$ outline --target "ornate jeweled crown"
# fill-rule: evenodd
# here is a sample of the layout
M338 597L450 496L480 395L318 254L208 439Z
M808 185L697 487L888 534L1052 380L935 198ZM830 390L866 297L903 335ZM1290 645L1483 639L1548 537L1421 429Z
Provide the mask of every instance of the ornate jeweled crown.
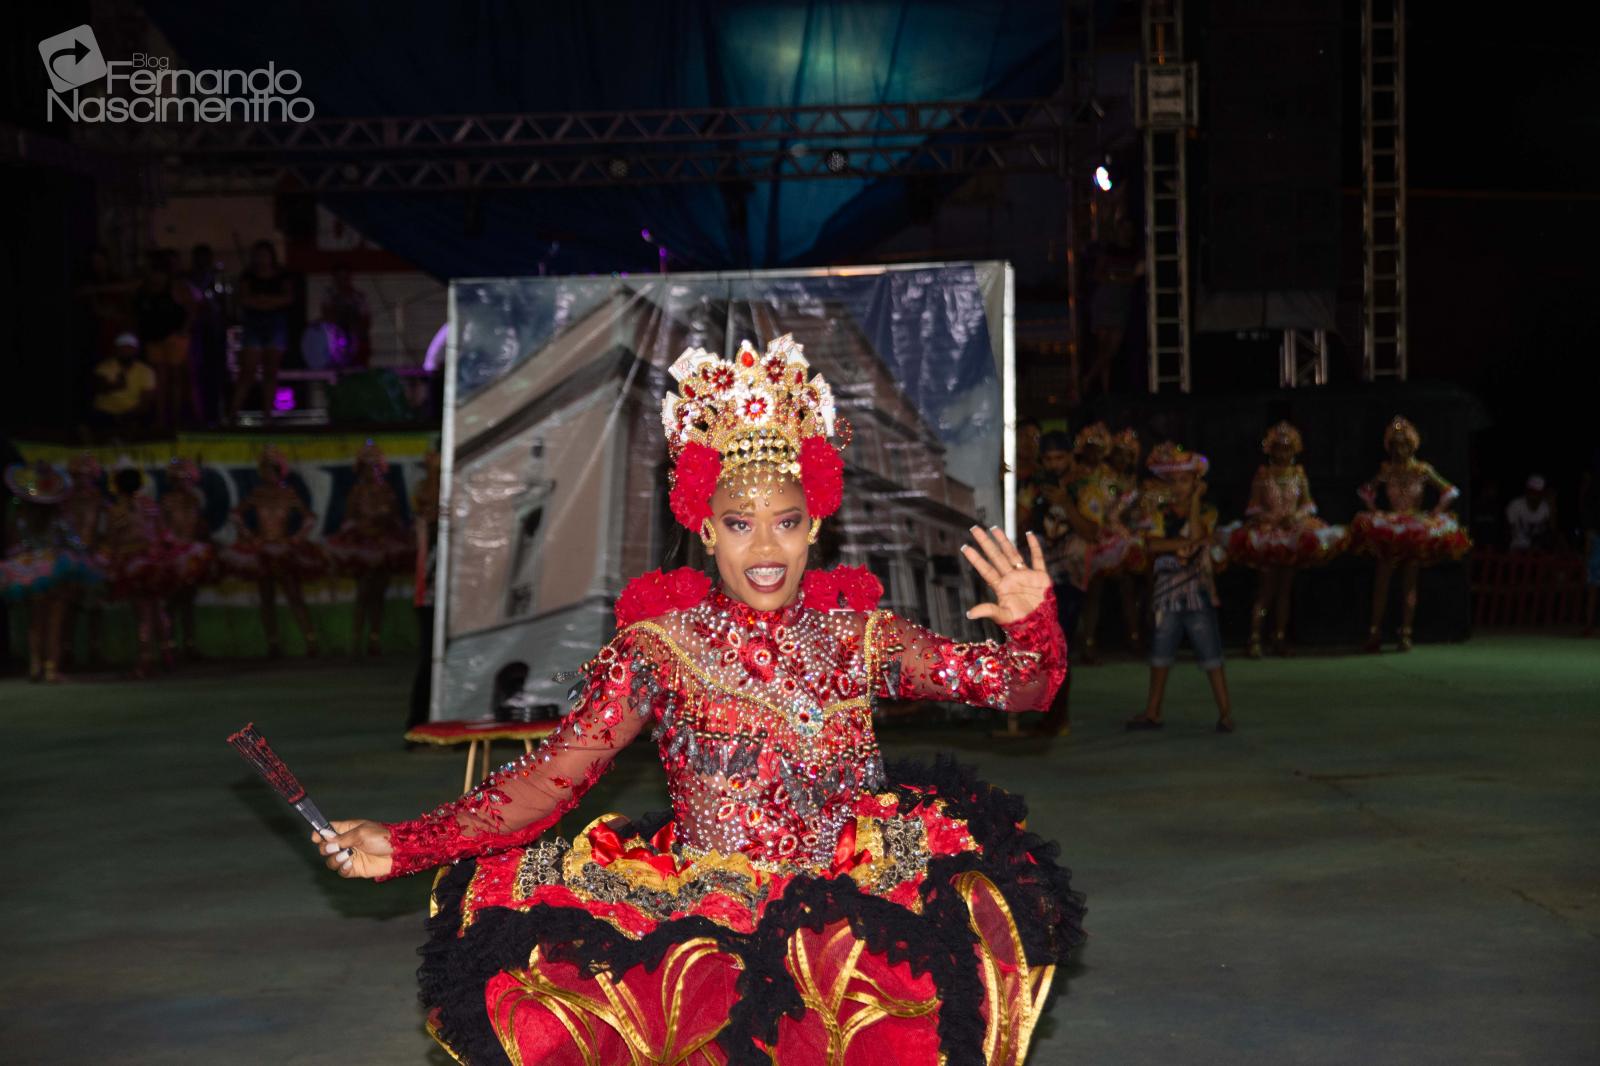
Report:
M1074 440L1074 450L1090 445L1097 445L1103 450L1109 450L1112 443L1112 437L1108 428L1104 422L1096 422L1081 429L1077 434Z
M1300 433L1294 425L1287 421L1281 421L1269 429L1262 442L1262 451L1269 454L1274 447L1280 444L1287 444L1296 455L1303 450L1303 443Z
M1402 416L1396 416L1386 427L1383 438L1384 447L1388 449L1392 447L1395 439L1402 437L1410 440L1413 450L1420 447L1420 435L1414 424Z
M848 443L849 424L836 417L832 391L819 373L810 377L802 346L787 334L770 342L765 353L758 353L750 341L743 341L731 361L700 348L688 348L669 368L680 388L662 399L662 422L673 465L671 502L674 515L685 527L698 532L710 512L710 495L723 483L741 495L771 487L788 478L801 482L812 518L824 518L838 509L841 494L842 460L829 438L838 432L842 443Z
M1167 477L1181 473L1192 473L1198 476L1204 476L1209 466L1209 460L1203 455L1190 451L1181 445L1171 441L1164 441L1153 448L1147 459L1147 468L1159 477Z

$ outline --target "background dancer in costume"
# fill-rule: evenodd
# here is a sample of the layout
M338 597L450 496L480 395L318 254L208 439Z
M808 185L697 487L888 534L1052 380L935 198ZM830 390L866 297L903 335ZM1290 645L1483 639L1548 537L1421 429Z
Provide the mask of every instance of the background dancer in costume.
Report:
M1218 603L1212 569L1215 522L1202 503L1209 460L1169 441L1154 447L1147 463L1157 478L1143 492L1147 550L1152 554L1152 617L1149 691L1145 711L1126 722L1128 730L1161 729L1165 689L1180 641L1186 634L1201 668L1206 672L1218 711L1217 732L1232 733L1235 727L1223 662L1223 652L1216 610Z
M1137 431L1128 426L1113 437L1108 461L1118 497L1109 522L1113 538L1106 544L1107 550L1100 558L1104 581L1115 580L1119 590L1129 648L1137 652L1142 646L1141 628L1140 589L1143 574L1149 570L1149 560L1141 537L1134 529L1139 508L1141 444ZM1127 537L1125 544L1117 544L1117 537Z
M1072 505L1081 521L1072 521L1075 531L1082 537L1084 606L1082 612L1082 637L1078 659L1083 665L1095 665L1101 661L1097 652L1100 598L1106 572L1118 564L1130 541L1127 533L1110 523L1119 503L1116 478L1106 461L1111 447L1111 436L1105 424L1096 422L1080 431L1075 440L1075 476L1069 489Z
M106 546L111 568L111 595L129 601L136 615L138 652L132 679L147 679L161 656L170 669L170 621L164 601L171 590L170 552L157 503L142 491L145 479L143 472L133 465L121 465L112 475L113 502L106 515Z
M316 657L320 646L303 597L302 579L318 572L322 563L321 551L308 540L316 518L288 482L288 461L276 447L270 445L262 451L258 466L259 481L235 510L232 517L239 538L221 554L225 564L235 573L257 581L262 625L271 658L282 656L277 617L276 592L281 583L290 611L304 639L308 657Z
M105 523L109 503L106 491L104 470L93 453L81 452L68 461L69 493L61 505L62 515L76 544L81 545L86 579L75 584L68 593L63 630L63 662L74 659L73 648L77 617L81 614L85 620L86 654L84 662L92 668L104 663L102 635L110 560L104 555Z
M1461 559L1471 547L1470 539L1449 510L1461 492L1430 465L1416 457L1421 437L1413 424L1398 415L1384 431L1384 447L1389 456L1373 479L1357 491L1367 510L1355 516L1350 527L1356 548L1377 559L1369 636L1364 650L1375 653L1381 650L1381 627L1387 610L1390 581L1397 568L1402 577L1402 619L1397 650L1408 651L1413 647L1413 625L1418 596L1419 568L1441 561ZM1424 495L1431 485L1438 496L1432 511L1423 510ZM1388 510L1378 508L1378 494L1381 487Z
M1004 628L1006 643L958 644L875 607L883 589L866 570L806 571L809 546L842 501L842 460L830 437L849 438L821 376L810 377L799 347L784 336L763 354L744 344L731 363L693 348L671 367L681 389L662 408L673 466L671 512L701 537L722 584L688 568L636 578L616 601L619 632L585 668L575 707L548 741L462 798L412 822L335 821L336 839L314 841L330 867L348 877L392 877L446 864L421 976L431 1032L464 1063L649 1061L878 1063L1019 1066L1059 964L1080 940L1081 903L1046 843L1020 829L1023 804L950 765L884 767L872 728L878 698L952 700L1017 712L1045 708L1065 672L1065 649L1036 539L1026 561L1000 530L976 530L964 553L996 598L967 612ZM572 841L539 839L593 784L620 749L653 726L673 803L670 819L635 825L616 815L596 819Z
M181 629L183 657L192 660L199 657L196 646L195 603L199 586L214 579L217 567L217 554L204 513L204 498L200 488L201 470L195 461L184 458L173 458L169 464L166 486L160 502L164 530L171 550L169 563L171 592L168 604L173 632ZM166 650L170 655L175 649L173 640L169 637Z
M328 538L327 549L337 565L354 578L356 589L353 627L352 654L360 655L363 645L369 657L381 654L381 633L386 593L391 577L397 572L412 572L415 561L415 539L406 535L396 494L387 481L388 464L380 447L369 439L358 452L355 463L356 480L345 501L346 515L339 531Z
M1294 460L1303 449L1301 434L1293 425L1284 420L1271 428L1261 443L1269 462L1256 469L1245 520L1230 531L1227 540L1230 559L1257 568L1261 574L1252 614L1248 655L1258 659L1263 656L1262 631L1269 610L1274 610L1274 651L1285 658L1294 654L1287 637L1294 577L1298 568L1324 564L1344 550L1350 540L1346 527L1329 525L1318 518L1305 469Z
M11 495L5 527L4 555L0 557L0 591L8 601L25 603L28 613L29 680L59 683L64 612L73 586L99 577L88 564L89 554L61 515L59 504L68 497L69 479L43 461L32 464L13 464L5 468L4 482Z

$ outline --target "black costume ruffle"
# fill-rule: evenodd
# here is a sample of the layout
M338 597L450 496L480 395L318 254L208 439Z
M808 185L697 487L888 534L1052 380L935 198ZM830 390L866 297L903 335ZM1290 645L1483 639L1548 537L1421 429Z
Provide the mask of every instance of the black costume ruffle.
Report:
M499 972L524 967L536 945L548 957L619 975L638 964L653 970L673 945L692 938L707 937L742 961L737 1002L718 1040L731 1066L771 1064L755 1041L776 1042L780 1016L801 1017L805 1008L783 963L790 932L846 920L868 949L930 976L941 1002L937 1029L949 1066L983 1066L983 994L965 904L952 886L958 874L978 870L996 885L1011 910L1030 966L1061 964L1083 941L1083 896L1071 888L1069 871L1056 864L1057 845L1019 827L1027 815L1024 800L978 779L971 770L941 756L931 766L902 760L888 765L889 791L899 795L902 814L939 798L950 816L963 820L982 851L932 859L923 886L921 915L863 891L849 878L798 877L765 910L753 933L737 933L697 915L664 923L638 940L577 908L540 906L525 911L491 908L480 911L464 936L459 936L462 899L476 869L469 859L449 869L434 888L437 913L429 922L419 975L421 999L435 1014L439 1037L473 1066L510 1062L491 1026L484 1000L485 985ZM655 814L636 823L637 831L650 836L668 817ZM1062 985L1052 984L1051 1003Z

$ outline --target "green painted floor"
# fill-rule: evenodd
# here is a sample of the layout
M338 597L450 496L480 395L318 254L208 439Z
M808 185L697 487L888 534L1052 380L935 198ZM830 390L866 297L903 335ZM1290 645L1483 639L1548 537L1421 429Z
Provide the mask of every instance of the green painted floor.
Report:
M891 724L882 737L889 754L958 749L991 779L1028 795L1034 829L1058 839L1090 906L1091 940L1034 1047L1031 1064L1592 1064L1600 1055L1600 642L1554 637L1494 636L1397 655L1230 663L1241 732L1218 737L1199 671L1175 672L1164 733L1125 735L1120 722L1141 704L1145 669L1132 662L1077 671L1074 737L1047 747L990 740L986 731ZM455 793L463 764L456 754L400 750L410 664L397 658L374 664L208 665L157 683L86 680L52 689L0 681L0 801L10 853L0 909L0 1063L437 1063L414 999L413 973L427 886L424 880L377 886L339 881L316 866L299 823L222 743L235 726L254 718L332 816L404 817ZM659 770L645 746L630 752L575 817L662 806Z

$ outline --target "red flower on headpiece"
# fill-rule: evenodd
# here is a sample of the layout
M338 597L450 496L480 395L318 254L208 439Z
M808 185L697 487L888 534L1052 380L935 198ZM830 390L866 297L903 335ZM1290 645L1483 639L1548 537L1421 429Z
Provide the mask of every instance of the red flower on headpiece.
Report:
M822 436L811 436L802 441L798 457L801 484L809 514L813 518L825 518L836 512L842 503L843 485L843 462L839 451Z
M651 571L632 580L624 589L615 603L614 610L617 626L621 628L639 621L655 618L674 610L689 609L704 600L711 588L711 581L705 574L690 567L681 567L666 573L660 570Z
M810 570L803 576L801 588L803 605L808 608L820 611L830 611L844 608L864 614L876 609L884 593L881 581L864 567L839 566L830 571Z
M669 501L672 513L680 524L692 531L699 532L704 521L711 517L710 501L722 470L721 456L714 448L697 441L690 441L683 448L677 459Z

